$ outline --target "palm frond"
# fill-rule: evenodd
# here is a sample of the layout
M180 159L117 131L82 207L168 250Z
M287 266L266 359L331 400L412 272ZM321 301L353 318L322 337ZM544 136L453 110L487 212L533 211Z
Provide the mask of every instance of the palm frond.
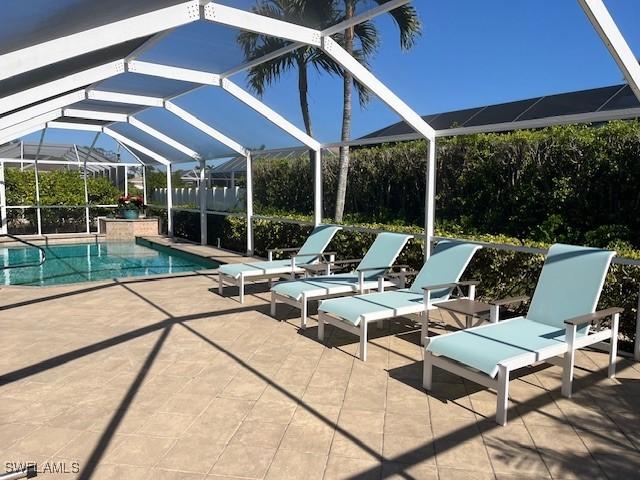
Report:
M421 36L422 30L422 23L416 9L411 5L403 5L389 12L399 29L400 39L400 45L403 50L409 50L414 46L417 40ZM380 6L391 0L375 0Z

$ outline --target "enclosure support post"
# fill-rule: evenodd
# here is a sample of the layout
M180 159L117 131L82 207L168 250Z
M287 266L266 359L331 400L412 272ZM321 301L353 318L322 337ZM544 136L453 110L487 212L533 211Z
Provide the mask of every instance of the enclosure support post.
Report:
M127 196L129 192L128 191L128 167L126 166L124 166L124 192L125 196Z
M247 233L247 255L252 256L254 252L253 223L253 189L251 153L247 153L246 158L246 199Z
M313 167L314 169L314 225L318 225L322 223L323 212L322 197L322 153L321 149L315 150L315 158Z
M173 238L173 221L172 217L173 201L173 195L171 172L171 164L166 164L166 173L167 195L167 231L169 236Z
M428 142L428 155L426 177L425 202L425 242L424 246L425 254L425 260L428 259L431 253L432 243L432 238L434 234L435 210L435 179L436 157L436 140L434 139Z
M83 174L84 186L85 211L86 225L86 233L90 235L90 219L89 198L88 194L87 175L87 170L86 157L84 163L84 170Z
M37 233L39 236L42 235L42 223L41 219L40 198L39 175L38 163L37 158L34 162L34 172L36 192L36 207L37 229Z
M201 158L200 162L199 193L200 222L200 227L201 233L200 237L201 245L207 245L207 198L208 192L206 184L206 161Z
M5 179L5 166L4 162L0 162L0 234L7 234L7 215L6 202Z
M634 357L635 361L640 362L640 288L639 290L638 305L636 317L636 332L634 346Z
M146 165L142 165L142 172L143 192L143 202L146 206L148 204L147 195L146 173Z

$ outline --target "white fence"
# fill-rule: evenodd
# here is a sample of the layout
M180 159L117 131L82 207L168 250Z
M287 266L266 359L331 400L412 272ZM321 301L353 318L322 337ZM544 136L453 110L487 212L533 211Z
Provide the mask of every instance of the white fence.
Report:
M245 211L246 189L238 187L214 187L206 190L207 202L206 200L207 210L225 212ZM173 204L175 207L186 206L193 208L198 208L199 204L199 188L173 188ZM149 204L163 206L167 205L167 188L156 188L151 193Z

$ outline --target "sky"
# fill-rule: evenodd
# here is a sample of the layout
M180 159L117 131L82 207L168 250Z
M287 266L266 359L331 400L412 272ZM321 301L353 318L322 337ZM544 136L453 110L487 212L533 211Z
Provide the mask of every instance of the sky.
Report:
M575 0L414 0L423 23L423 33L414 49L403 53L399 47L397 28L388 14L377 19L376 24L381 31L382 45L371 62L372 72L416 111L422 115L623 83L623 76L604 45ZM325 143L339 140L341 122L342 80L312 71L309 98L315 137ZM253 124L232 112L232 104L218 103L214 107L203 97L188 98L194 109L201 105L204 111L212 112L223 128L232 123L244 131L236 133L248 142L262 143L267 131L271 139L272 129L263 125ZM302 128L302 123L297 93L297 78L295 72L290 72L264 94L263 101ZM636 55L640 56L640 0L605 0L607 6ZM375 98L364 110L354 103L353 139L398 121L398 116ZM46 141L54 143L71 142L90 145L93 134L47 131ZM291 145L291 139L276 133L272 147ZM104 137L98 145L113 149L113 143ZM232 78L239 84L245 85L245 76L241 74ZM31 141L39 139L39 133L25 138Z

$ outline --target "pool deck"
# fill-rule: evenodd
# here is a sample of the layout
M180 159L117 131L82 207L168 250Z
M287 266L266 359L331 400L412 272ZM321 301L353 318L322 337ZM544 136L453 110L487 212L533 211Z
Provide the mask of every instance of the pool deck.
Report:
M576 393L570 401L559 396L561 368L545 364L527 371L511 384L510 423L505 428L495 425L495 393L436 369L433 393L427 395L420 387L422 356L416 326L402 319L387 323L382 331L372 328L368 362L357 361L358 339L328 326L326 344L318 343L315 323L300 333L296 313L289 307L279 306L277 319L270 317L267 290L263 285L249 285L244 306L233 298L216 295L216 276L201 273L159 280L143 278L26 290L0 289L0 468L13 461L36 461L42 469L60 465L80 473L38 474L38 478L218 480L227 479L496 479L636 479L640 468L640 365L621 359L616 380L605 378L607 354L582 351L577 356ZM433 336L445 330L433 327Z
M258 257L245 256L236 252L209 246L204 246L181 239L164 236L143 236L138 238L154 243L177 250L200 256L214 261L220 264L239 263L259 261L263 261L265 259Z

